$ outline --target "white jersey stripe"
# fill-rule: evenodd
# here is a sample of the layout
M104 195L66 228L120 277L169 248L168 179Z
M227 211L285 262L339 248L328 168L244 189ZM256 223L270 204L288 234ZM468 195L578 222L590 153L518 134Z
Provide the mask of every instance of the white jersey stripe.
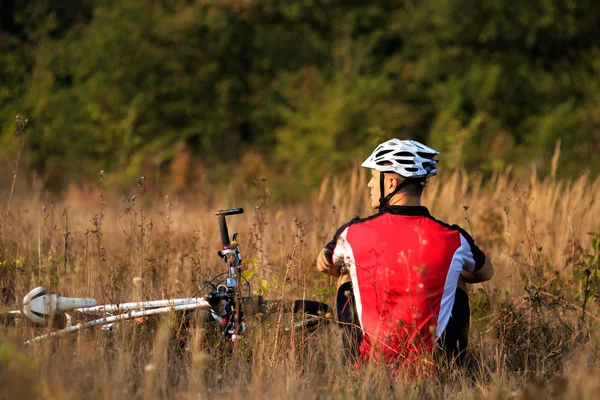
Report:
M334 264L341 263L343 262L348 268L353 287L353 293L355 300L358 317L361 327L364 332L362 320L362 306L358 280L356 270L356 264L353 251L351 246L347 240L347 235L349 228L348 226L339 236L333 255Z
M469 243L462 234L460 234L461 244L454 254L448 272L443 291L437 324L436 335L436 341L444 331L450 319L456 292L458 285L458 280L463 266L473 266L475 263L474 258Z

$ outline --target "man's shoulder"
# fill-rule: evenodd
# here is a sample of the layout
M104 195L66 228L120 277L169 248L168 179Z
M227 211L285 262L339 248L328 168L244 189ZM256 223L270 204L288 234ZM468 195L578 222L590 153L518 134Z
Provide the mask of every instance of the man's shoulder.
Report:
M360 225L374 220L385 215L382 213L378 213L365 217L355 217L346 223L341 226L338 230L339 233L343 232L347 227L353 226Z
M474 241L470 234L464 229L459 225L455 224L450 224L436 218L432 216L430 216L427 218L431 220L431 221L444 229L445 229L459 233L466 240L470 243L473 243Z
M433 222L449 230L454 230L452 231L459 230L464 230L458 225L454 224L450 224L442 220L438 219L431 215L427 217L427 218Z
M381 213L377 213L367 217L355 217L349 221L340 226L337 230L331 243L335 243L340 236L349 228L359 226L363 223L374 220L376 218L382 215Z

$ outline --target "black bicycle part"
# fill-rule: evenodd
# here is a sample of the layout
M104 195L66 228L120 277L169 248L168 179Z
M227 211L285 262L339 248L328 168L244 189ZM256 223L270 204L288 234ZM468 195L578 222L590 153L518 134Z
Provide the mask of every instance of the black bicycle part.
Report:
M231 215L241 214L244 212L243 208L231 208L233 209L220 210L215 213L218 217L220 233L221 237L222 244L224 248L230 246L230 240L226 220L226 216Z
M219 305L222 300L226 302L223 315L225 324L221 324L221 333L228 338L233 330L233 324L245 322L246 316L275 314L279 312L295 314L298 313L303 313L310 316L299 323L295 324L295 329L306 329L310 330L317 327L321 321L328 322L332 310L327 304L311 300L263 300L261 296L248 296L240 298L239 319L240 320L236 321L233 314L235 309L235 304L236 298L233 291L229 290L226 292L212 292L207 294L205 298L213 308Z
M233 298L233 294L228 291L229 292L223 292L217 291L215 292L211 292L206 295L205 294L205 298L210 305L212 307L216 307L219 303L219 302L223 300L231 299Z
M323 316L331 313L331 309L327 304L311 300L295 300L291 301L273 300L267 300L262 302L260 309L261 312L267 314L279 312L288 312L297 313L301 311L307 314L315 316Z
M241 214L244 212L243 208L230 208L232 209L222 210L218 210L215 214L215 215L220 216L225 216L232 215Z
M288 313L292 315L298 314L302 314L302 319L297 322L293 322L291 327L286 324L285 331L294 331L313 332L322 324L326 324L330 322L332 314L331 308L326 304L310 300L268 300L261 303L259 311L265 315L280 313Z

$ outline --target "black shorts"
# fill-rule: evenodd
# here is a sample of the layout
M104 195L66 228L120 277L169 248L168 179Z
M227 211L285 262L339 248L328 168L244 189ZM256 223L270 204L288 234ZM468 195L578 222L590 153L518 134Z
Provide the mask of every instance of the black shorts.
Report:
M359 352L359 347L362 342L363 337L357 313L355 298L353 297L352 282L346 282L339 287L337 292L336 305L337 310L338 324L342 331L342 335L344 350L344 354L345 358L353 363L358 360Z
M468 343L468 335L470 323L470 311L468 295L464 289L457 288L455 299L450 319L446 328L437 342L437 347L440 352L446 356L449 361L463 361ZM347 282L338 287L336 303L338 323L342 331L343 342L346 356L354 360L359 356L358 348L363 338L357 313L355 300L353 294L351 282Z

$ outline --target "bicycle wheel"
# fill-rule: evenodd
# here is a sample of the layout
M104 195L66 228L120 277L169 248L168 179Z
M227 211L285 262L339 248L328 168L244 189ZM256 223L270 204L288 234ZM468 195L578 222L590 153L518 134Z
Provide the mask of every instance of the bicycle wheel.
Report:
M327 304L311 300L263 300L259 310L265 314L271 314L275 312L290 312L295 313L302 312L309 315L318 316L324 316L331 312L331 308Z
M283 313L291 316L293 318L285 324L286 330L303 331L301 330L313 331L330 321L333 315L331 309L327 304L311 300L262 300L258 308L258 313L266 316Z

